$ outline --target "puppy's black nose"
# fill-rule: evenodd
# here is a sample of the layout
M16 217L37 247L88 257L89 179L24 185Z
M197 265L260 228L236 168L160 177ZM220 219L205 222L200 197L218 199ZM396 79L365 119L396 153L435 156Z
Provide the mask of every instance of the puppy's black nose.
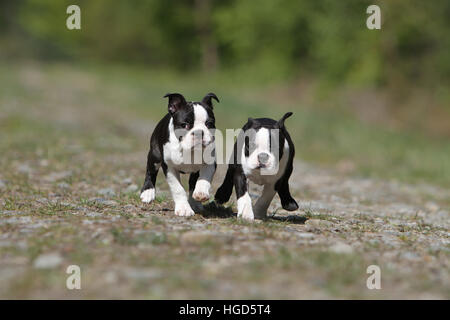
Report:
M268 162L269 158L269 154L264 152L263 153L259 153L258 156L258 160L260 164L266 164Z

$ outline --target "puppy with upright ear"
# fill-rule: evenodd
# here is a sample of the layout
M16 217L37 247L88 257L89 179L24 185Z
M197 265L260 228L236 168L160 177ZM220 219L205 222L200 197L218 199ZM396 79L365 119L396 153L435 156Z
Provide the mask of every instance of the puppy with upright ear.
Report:
M186 103L185 99L181 94L175 93L171 94L169 93L165 95L164 94L164 98L169 98L168 105L168 110L169 114L173 114L177 111L179 110L186 105Z
M293 112L288 112L278 121L266 118L253 119L249 118L237 139L224 181L215 194L215 200L220 204L228 202L234 186L236 193L238 212L238 216L249 220L266 218L268 208L274 196L278 193L282 206L285 210L292 211L298 209L298 204L291 196L289 188L289 178L293 170L293 159L295 155L294 145L284 124L285 120L291 116ZM248 191L248 180L264 186L262 194L253 207Z
M214 138L215 120L211 98L220 101L214 93L207 94L201 102L187 102L181 93L168 93L163 97L168 99L168 113L156 126L150 140L150 150L148 154L146 174L140 197L143 203L151 203L155 198L155 185L158 172L161 166L165 175L175 204L175 214L181 216L191 216L196 212L200 212L203 208L201 203L209 199L211 181L216 170L215 149ZM180 181L180 174L190 173L189 182L189 195L188 197ZM203 156L204 150L209 150L208 157ZM201 152L200 158L195 156L197 151Z
M217 100L215 101L220 102L216 95L213 93L209 93L202 99L202 103L206 104L208 106L212 109L213 109L212 99Z

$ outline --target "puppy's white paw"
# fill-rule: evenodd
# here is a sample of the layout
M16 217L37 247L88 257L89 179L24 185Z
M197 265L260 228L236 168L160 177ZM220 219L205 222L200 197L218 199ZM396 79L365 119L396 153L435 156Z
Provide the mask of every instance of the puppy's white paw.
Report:
M194 212L188 203L186 202L187 203L175 204L175 215L180 216L191 216L195 214Z
M209 200L210 196L209 194L210 184L208 181L204 180L198 180L195 187L194 191L192 195L193 199L197 201L202 202Z
M244 196L240 197L237 202L238 210L238 218L241 218L246 220L253 221L254 219L254 215L252 207L252 203L250 197L247 192Z
M140 196L141 201L145 203L149 203L153 201L155 198L155 189L153 188L149 189L148 189L142 192Z
M238 218L241 218L246 220L253 221L254 219L254 215L251 206L245 206L242 210L238 211Z

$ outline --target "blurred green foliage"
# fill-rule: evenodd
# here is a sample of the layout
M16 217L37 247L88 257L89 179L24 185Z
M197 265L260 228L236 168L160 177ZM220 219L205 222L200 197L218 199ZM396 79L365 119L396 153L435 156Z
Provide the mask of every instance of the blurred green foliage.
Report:
M332 83L380 86L392 81L434 84L448 81L450 77L450 0L423 1L419 0L347 0L343 1L329 0L260 0L256 1L218 0L149 0L142 1L70 0L16 0L0 2L0 57L35 55L45 59L64 58L138 64L189 71L201 68L206 71L236 70L259 79L286 79L311 74ZM71 4L79 4L82 14L82 30L71 31L66 28L66 7ZM379 5L382 12L382 30L368 30L366 26L366 8L371 4Z

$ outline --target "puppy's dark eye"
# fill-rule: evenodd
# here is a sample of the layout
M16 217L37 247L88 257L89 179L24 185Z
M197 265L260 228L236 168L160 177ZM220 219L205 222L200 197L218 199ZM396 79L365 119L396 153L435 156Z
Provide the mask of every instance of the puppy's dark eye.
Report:
M182 122L181 127L185 129L189 129L190 128L190 124L188 123L183 123Z
M212 128L214 126L214 122L212 121L207 121L209 122L205 122L207 123L205 124L207 128Z

